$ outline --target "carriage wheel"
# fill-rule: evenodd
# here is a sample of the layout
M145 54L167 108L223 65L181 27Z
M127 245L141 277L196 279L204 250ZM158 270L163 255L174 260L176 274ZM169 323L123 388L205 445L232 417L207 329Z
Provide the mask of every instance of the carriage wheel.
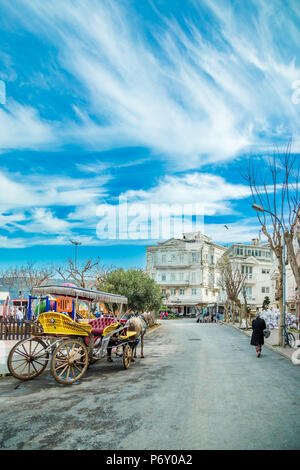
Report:
M123 364L125 369L128 369L131 363L132 355L131 347L128 344L123 347Z
M72 339L68 339L59 344L55 351L54 351L51 363L51 372L56 381L62 384L72 384L80 379L86 371L89 363L88 351L82 340Z
M33 379L42 373L47 366L49 355L48 351L46 350L47 346L40 338L33 337L33 338L22 340L15 344L15 345L11 350L8 357L7 365L10 373L16 378L24 381Z

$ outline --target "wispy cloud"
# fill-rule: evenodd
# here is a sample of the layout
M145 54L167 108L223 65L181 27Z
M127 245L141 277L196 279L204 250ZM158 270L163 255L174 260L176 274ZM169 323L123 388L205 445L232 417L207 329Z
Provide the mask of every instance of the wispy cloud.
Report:
M8 98L6 106L0 106L0 151L15 149L28 149L26 148L37 149L44 145L48 145L56 141L53 125L42 119L33 107L22 105L9 98Z
M65 2L37 0L33 3L22 2L22 16L13 3L10 8L23 25L35 33L46 38L57 47L60 65L72 74L81 90L81 97L86 103L85 109L76 103L77 115L81 124L68 124L60 138L72 138L91 146L101 144L103 148L121 145L140 145L148 147L161 158L174 161L176 165L188 169L204 163L226 160L252 148L258 149L261 144L270 147L277 138L284 138L294 132L297 141L300 121L298 110L291 100L291 82L300 77L300 70L297 61L298 48L294 41L299 19L283 9L280 22L276 20L276 35L273 30L275 9L265 2L250 2L248 10L231 6L226 2L206 2L214 22L209 35L205 33L197 14L202 8L197 1L193 21L187 18L184 22L162 17L160 27L152 27L150 41L136 19L132 20L129 7L115 1ZM287 25L291 34L291 51L288 41L277 42L278 31L284 37ZM279 9L281 2L276 2Z

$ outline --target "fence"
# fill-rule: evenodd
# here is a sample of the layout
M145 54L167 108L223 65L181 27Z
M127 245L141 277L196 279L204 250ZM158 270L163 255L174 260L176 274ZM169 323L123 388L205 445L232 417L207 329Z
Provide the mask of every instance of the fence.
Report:
M27 338L41 331L37 325L32 325L23 320L18 320L13 317L0 317L0 340L18 340Z

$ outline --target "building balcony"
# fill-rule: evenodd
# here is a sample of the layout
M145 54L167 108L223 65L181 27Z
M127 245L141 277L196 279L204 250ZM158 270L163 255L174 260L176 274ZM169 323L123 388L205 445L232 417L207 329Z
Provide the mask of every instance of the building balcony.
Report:
M193 263L186 262L181 264L179 263L174 263L158 264L154 264L152 268L153 269L168 269L172 268L177 269L184 269L189 268L193 266L195 267L199 267L201 265Z
M171 281L168 280L164 281L155 281L161 286L166 287L171 286L169 287L180 286L189 286L190 282L189 280L177 280Z

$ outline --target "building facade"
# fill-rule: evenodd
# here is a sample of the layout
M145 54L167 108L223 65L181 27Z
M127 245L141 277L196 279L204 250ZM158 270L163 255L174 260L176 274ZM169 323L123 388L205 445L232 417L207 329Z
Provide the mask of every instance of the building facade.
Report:
M245 276L245 287L248 305L252 309L261 308L265 297L269 297L271 303L274 298L275 283L271 276L273 265L273 253L270 247L266 243L262 244L259 239L253 239L251 244L233 244L231 247L227 249L222 258L225 262L229 261L240 266L241 271ZM226 301L226 293L221 291L220 292L219 301ZM241 293L240 298L243 302L243 297Z
M210 238L198 232L184 234L181 239L172 238L164 242L160 242L156 245L146 247L146 269L149 276L155 280L161 287L165 304L168 310L186 315L199 311L199 308L215 304L217 300L219 289L217 285L217 279L218 273L217 262L226 250L226 247L213 243Z
M295 278L294 274L289 263L286 266L286 310L290 313L296 314L299 319L300 313L300 299ZM298 266L300 266L300 222L297 224L293 241L294 249ZM275 258L274 265L274 277L279 278L277 261Z

